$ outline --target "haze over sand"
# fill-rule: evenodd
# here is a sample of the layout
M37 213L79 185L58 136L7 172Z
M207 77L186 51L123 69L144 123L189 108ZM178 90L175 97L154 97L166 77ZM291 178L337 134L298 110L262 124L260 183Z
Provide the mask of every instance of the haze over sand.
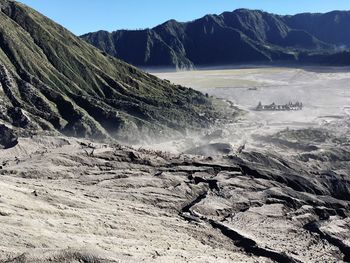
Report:
M189 71L169 72L152 72L158 77L169 80L174 83L194 88L204 93L232 101L235 105L248 112L236 123L232 125L232 132L236 133L241 132L236 138L252 134L271 133L288 128L294 129L309 127L319 127L325 125L329 122L350 114L350 73L347 68L309 67L299 68L277 67L246 67L227 69L215 68ZM304 107L302 111L276 112L258 112L253 110L260 101L264 104L284 104L299 101L303 103Z

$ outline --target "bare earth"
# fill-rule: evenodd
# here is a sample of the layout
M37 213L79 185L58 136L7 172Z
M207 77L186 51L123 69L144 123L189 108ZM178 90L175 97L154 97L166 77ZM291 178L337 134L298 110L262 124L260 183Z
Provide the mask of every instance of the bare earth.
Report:
M1 157L7 164L2 172L0 213L1 217L0 249L2 257L27 252L40 258L44 251L48 256L61 249L84 251L120 262L210 262L214 261L227 262L234 259L243 262L254 262L254 258L240 253L227 239L216 231L197 224L190 224L179 215L180 207L189 202L194 194L207 189L205 185L187 184L187 172L173 171L157 175L159 169L156 166L168 163L164 159L153 154L141 154L126 148L112 148L98 145L93 157L87 156L92 150L82 145L76 139L56 138L36 138L33 140L24 138L15 149L0 152ZM186 170L202 169L189 166L182 169Z
M214 158L179 156L112 145L91 144L77 139L44 137L35 137L31 139L22 139L14 149L0 151L0 157L4 165L1 174L0 216L1 220L0 249L2 260L22 255L26 260L12 262L45 262L61 262L62 253L81 253L97 260L84 262L305 262L341 262L348 254L350 236L348 215L349 207L349 182L343 173L349 168L349 147L345 148L347 156L342 155L333 163L335 175L327 174L326 169L329 164L323 160L306 161L297 156L283 158L277 155L262 155L256 152ZM322 152L327 155L339 154L328 149ZM334 184L333 180L342 180L343 188ZM316 175L313 167L319 167L320 174Z
M326 262L350 262L350 140L348 112L344 109L349 101L349 95L345 86L350 77L346 72L313 72L297 69L266 68L157 74L178 83L186 84L212 94L232 100L248 111L238 123L196 141L203 143L228 142L235 146L230 153L199 156L96 143L74 138L35 136L31 138L21 138L17 147L0 151L0 262ZM307 118L289 113L258 113L249 110L260 100L267 104L273 96L276 103L303 98L306 108ZM247 148L237 151L237 146L245 140ZM322 96L313 96L321 84ZM257 91L247 90L253 84L258 87ZM311 97L304 97L308 91Z
M158 77L169 80L174 83L191 87L213 96L229 100L235 103L238 107L247 111L247 115L231 127L230 132L231 142L237 142L244 140L250 140L251 135L266 133L270 134L288 127L292 128L319 127L339 118L348 117L350 113L350 68L309 67L297 69L293 68L271 67L247 68L225 69L214 69L180 72L153 73ZM295 112L260 112L252 111L260 101L264 104L270 104L274 102L278 104L285 104L289 102L301 101L304 105L303 111Z

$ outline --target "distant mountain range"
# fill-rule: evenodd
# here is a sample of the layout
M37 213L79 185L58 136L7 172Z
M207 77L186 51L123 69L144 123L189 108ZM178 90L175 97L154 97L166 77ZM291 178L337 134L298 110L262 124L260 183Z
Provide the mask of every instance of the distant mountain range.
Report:
M211 114L216 114L210 100L205 95L191 89L171 84L141 71L127 63L106 55L59 25L29 7L14 1L0 0L0 123L21 131L43 131L58 132L66 135L96 138L114 138L136 140L148 135L161 136L167 131L171 134L178 134L189 129L206 127L215 117ZM0 137L9 132L1 126Z
M82 38L110 55L114 56L137 66L148 67L166 67L189 68L197 66L235 64L240 63L298 62L299 63L346 64L350 63L347 49L350 45L350 11L335 11L323 14L315 14L307 13L290 16L277 15L256 10L239 9L232 12L225 12L220 15L207 15L194 21L183 23L171 20L151 29L139 30L121 30L110 33L106 31L100 31L83 35Z

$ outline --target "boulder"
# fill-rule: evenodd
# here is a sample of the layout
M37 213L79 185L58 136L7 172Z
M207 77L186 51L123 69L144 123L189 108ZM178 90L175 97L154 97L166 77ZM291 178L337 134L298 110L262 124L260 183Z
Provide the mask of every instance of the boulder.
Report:
M18 143L18 137L14 134L13 130L2 124L0 124L0 148L6 149L11 148L17 145Z

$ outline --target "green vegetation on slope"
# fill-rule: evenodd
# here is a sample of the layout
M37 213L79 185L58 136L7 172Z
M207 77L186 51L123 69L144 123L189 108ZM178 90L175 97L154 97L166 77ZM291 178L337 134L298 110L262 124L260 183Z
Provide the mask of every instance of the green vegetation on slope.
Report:
M0 119L15 126L34 129L55 130L69 135L101 138L111 136L123 139L137 139L144 134L159 135L164 131L173 131L182 132L189 128L199 128L208 126L216 116L211 103L204 95L191 89L173 85L141 71L100 51L74 35L64 28L30 8L24 5L13 1L1 0L0 25L0 73L2 88L0 92Z
M208 15L193 21L184 23L171 20L151 29L129 31L125 30L112 32L100 31L86 34L81 37L88 42L111 55L124 60L134 65L146 67L162 67L191 68L195 66L209 66L251 63L285 62L292 63L308 63L338 65L350 64L350 60L339 57L333 54L350 46L350 37L344 33L350 24L350 12L342 11L337 11L324 14L304 14L292 16L281 16L257 10L238 9L232 12L225 12L220 15Z

